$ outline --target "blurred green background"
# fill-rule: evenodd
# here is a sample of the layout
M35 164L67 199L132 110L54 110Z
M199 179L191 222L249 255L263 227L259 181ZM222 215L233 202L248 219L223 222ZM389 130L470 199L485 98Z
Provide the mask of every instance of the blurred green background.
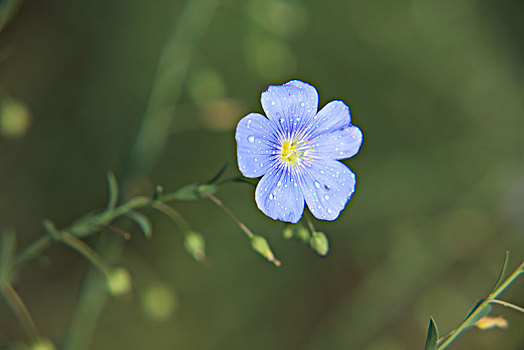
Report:
M320 259L308 246L281 238L284 225L267 218L255 207L253 187L240 184L225 185L217 195L253 230L268 237L283 266L278 269L259 258L234 222L208 200L173 204L206 239L209 267L198 264L184 251L182 235L171 221L148 209L154 224L153 240L145 240L136 227L121 223L134 237L127 243L108 231L85 239L112 263L129 269L134 279L134 294L126 298L109 298L87 262L65 246L53 246L42 261L28 264L14 284L29 308L42 335L53 340L61 348L98 349L422 349L430 316L435 317L442 335L458 325L474 302L487 294L497 278L506 248L512 252L511 269L524 258L524 29L522 1L456 0L396 0L321 1L305 0L80 1L76 0L24 1L1 0L0 6L20 5L0 34L0 227L16 229L19 250L43 234L41 220L51 218L62 228L83 214L106 205L105 173L112 169L119 178L124 197L137 193L150 194L154 185L161 183L168 192L188 183L207 180L227 161L229 176L237 175L234 134L235 123L248 112L261 110L259 94L268 85L299 78L318 87L321 105L338 98L350 104L354 123L364 131L364 144L359 155L346 162L358 176L357 192L337 221L316 223L331 241L329 256ZM516 312L495 307L493 315L502 314L511 322L508 330L469 330L451 347L458 349L524 349L524 318ZM0 347L26 337L9 308L0 303ZM524 282L520 279L501 298L524 305Z

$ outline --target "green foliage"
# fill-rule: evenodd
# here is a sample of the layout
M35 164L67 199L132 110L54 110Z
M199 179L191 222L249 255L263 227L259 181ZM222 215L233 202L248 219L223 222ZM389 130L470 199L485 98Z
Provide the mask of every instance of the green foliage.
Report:
M438 350L446 349L461 333L470 327L475 325L480 329L488 329L496 327L505 328L508 323L503 320L489 319L488 316L492 309L491 304L496 303L519 311L524 313L524 309L515 305L503 301L497 300L498 296L513 282L519 277L524 266L524 262L522 262L512 274L502 281L500 277L497 282L494 289L490 292L487 298L479 300L471 309L461 324L438 342L437 347ZM507 265L509 253L506 251L504 262L500 275L504 276Z
M0 3L0 34L4 28L8 22L9 22L23 2L22 0L5 0L1 2Z
M152 224L148 217L141 213L136 211L129 211L126 215L126 216L134 221L140 228L146 238L151 239L152 237Z
M521 29L522 2L470 1L339 1L327 6L324 2L283 0L73 2L60 0L54 2L1 0L0 101L4 92L13 94L27 109L11 108L0 135L0 223L16 228L18 252L13 282L31 309L38 310L37 322L57 340L67 338L71 315L87 314L73 325L82 336L73 349L103 349L164 348L166 343L176 348L270 348L278 350L305 343L309 348L406 349L425 335L427 315L439 313L439 327L450 322L448 309L481 296L492 263L503 249L510 248L518 261L522 256L522 132L524 125ZM211 267L202 269L185 254L172 253L181 237L167 222L155 222L155 241L125 241L107 230L107 225L126 225L122 212L151 207L151 197L123 201L136 193L150 194L159 179L167 190L183 184L204 180L225 162L235 164L233 126L244 113L261 112L257 95L268 83L281 83L293 77L308 79L322 87L322 103L333 98L346 99L367 136L365 154L351 164L358 176L357 197L337 221L324 223L320 230L337 239L328 259L301 262L304 247L281 241L282 250L272 241L272 223L255 209L252 187L219 187L232 209L258 232L267 232L271 247L287 253L288 269L259 269L264 261L238 262L242 242L231 221L219 220L207 204L177 202L172 205L209 240L205 242L221 258ZM130 268L138 291L141 276L157 273L181 288L182 309L174 323L152 329L149 316L138 318L132 304L107 305L104 277L96 270L80 283L85 264L38 228L43 216L51 215L59 231L65 230L92 246L111 267L140 257ZM521 342L522 318L514 317L508 331L463 337L461 347L480 350L517 348ZM99 178L108 169L115 169L119 176L121 205L106 213ZM0 312L0 349L8 339L24 338L11 311ZM224 89L207 80L208 94L192 80L205 68L217 73ZM194 97L239 105L237 110L204 109ZM229 129L213 130L212 121L228 117ZM514 283L511 297L518 301L521 284ZM218 319L228 319L217 327L201 327ZM75 222L74 217L94 207L95 211ZM404 328L423 318L424 328ZM54 308L45 313L44 301ZM154 271L139 273L147 265Z
M195 200L204 198L208 194L215 194L217 190L217 185L209 184L191 184L183 187L177 190L174 194L175 198L179 200Z
M300 224L298 224L296 228L296 233L295 235L296 239L302 242L306 243L310 242L311 236L311 235L308 229L304 226Z
M474 324L483 317L489 315L492 309L491 305L485 303L486 299L479 299L481 300L477 301L467 314L467 315L464 321L466 326L470 326Z
M117 181L115 176L113 172L109 172L107 173L108 193L109 193L108 197L108 201L106 210L112 210L116 207L118 200L118 193L119 193Z
M437 348L437 342L439 338L437 326L433 318L430 318L429 326L428 328L428 332L425 345L424 350L436 350Z
M0 289L6 284L10 282L12 277L13 269L15 264L16 248L16 236L14 230L4 230L1 235L0 242Z
M506 272L507 267L509 260L509 251L507 251L506 250L505 255L502 268L501 268L499 276L496 282L494 288L493 286L492 292L498 288L502 282Z

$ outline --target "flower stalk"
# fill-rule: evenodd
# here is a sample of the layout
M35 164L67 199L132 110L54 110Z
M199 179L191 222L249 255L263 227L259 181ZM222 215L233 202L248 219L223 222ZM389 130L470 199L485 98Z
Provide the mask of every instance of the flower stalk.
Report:
M19 295L10 283L5 283L1 288L1 292L10 307L22 326L25 332L32 342L38 340L38 332L35 324L26 306Z
M524 271L524 262L522 262L516 270L501 283L483 300L477 306L455 330L451 332L446 336L440 339L437 344L437 350L445 349L465 330L470 326L474 324L476 320L480 319L482 315L487 314L492 303L500 304L504 306L512 308L522 312L522 308L508 303L497 300L496 298L510 286Z
M96 213L90 213L80 218L70 225L62 229L58 229L54 228L49 220L44 221L44 226L48 234L38 239L22 251L15 260L15 270L17 270L26 262L31 260L39 255L52 245L54 241L59 240L66 234L76 238L80 238L89 236L108 226L116 219L136 210L155 206L157 208L164 203L176 200L185 200L184 194L180 191L184 188L172 193L161 195L156 198L148 198L144 196L137 196L122 204L113 208L109 207L104 211Z
M264 237L254 234L244 223L239 220L236 216L229 208L224 205L222 201L212 194L206 192L205 196L212 200L215 204L223 209L235 222L251 241L251 245L254 250L276 266L278 267L281 266L281 262L276 258L271 250L267 241Z

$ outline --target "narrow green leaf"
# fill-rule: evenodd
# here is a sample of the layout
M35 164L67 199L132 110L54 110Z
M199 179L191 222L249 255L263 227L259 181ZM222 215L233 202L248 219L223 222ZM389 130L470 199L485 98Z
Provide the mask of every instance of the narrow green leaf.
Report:
M113 172L109 171L107 174L108 190L108 198L107 209L105 210L111 210L115 208L118 201L118 186L116 178Z
M506 270L509 260L509 251L506 250L503 265L496 283L494 287L492 288L492 292L496 290L500 285L502 282L505 275Z
M252 181L247 179L240 176L231 180L234 182L245 183L250 185L254 187L258 186L256 185L258 184Z
M227 168L228 168L228 164L226 163L212 179L207 182L207 184L213 184L219 180L222 176Z
M177 199L182 200L194 200L199 198L198 191L198 184L191 184L182 187L178 189L175 193Z
M140 228L146 238L151 239L152 237L152 224L148 217L141 213L136 211L131 211L126 214L126 216L134 221Z
M466 326L470 326L477 322L477 321L483 317L488 315L491 311L493 307L489 304L481 304L486 300L484 299L480 299L470 310L467 315L465 319L469 318L474 312L476 312L479 307L481 307L481 308L473 318L469 320Z
M0 287L5 284L10 282L12 271L14 264L16 252L16 238L14 230L5 230L2 234L0 249Z
M424 350L436 350L437 348L437 344L439 336L438 335L438 329L436 324L433 318L430 318L430 319L427 336L425 344Z
M7 0L0 2L0 32L3 32L2 31L6 25L11 19L15 14L22 4L22 0Z
M61 237L60 238L60 233L56 228L53 222L49 219L45 219L42 224L46 232L52 239L56 241L60 241Z

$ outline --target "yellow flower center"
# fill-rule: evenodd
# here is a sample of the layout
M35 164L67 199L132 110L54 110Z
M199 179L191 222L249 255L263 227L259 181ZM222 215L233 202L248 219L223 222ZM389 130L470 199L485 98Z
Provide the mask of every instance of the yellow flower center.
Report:
M294 166L303 158L307 155L308 148L306 145L310 142L306 141L286 140L282 142L282 147L280 157L281 160L287 162L289 165ZM313 147L310 148L313 149Z

